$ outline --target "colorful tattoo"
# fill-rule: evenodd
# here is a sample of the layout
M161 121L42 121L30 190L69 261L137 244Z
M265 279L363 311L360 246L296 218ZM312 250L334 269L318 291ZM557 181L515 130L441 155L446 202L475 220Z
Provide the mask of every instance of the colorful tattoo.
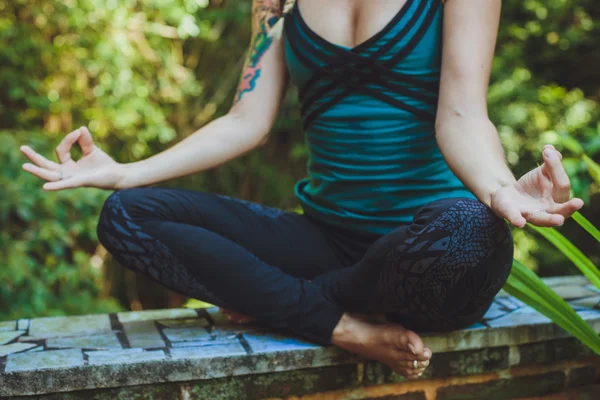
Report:
M253 10L256 25L255 34L252 40L251 45L246 58L241 81L237 92L235 102L239 101L245 93L250 92L255 88L256 82L260 76L261 72L261 59L271 45L273 40L269 36L270 30L280 18L279 1L275 0L255 0Z

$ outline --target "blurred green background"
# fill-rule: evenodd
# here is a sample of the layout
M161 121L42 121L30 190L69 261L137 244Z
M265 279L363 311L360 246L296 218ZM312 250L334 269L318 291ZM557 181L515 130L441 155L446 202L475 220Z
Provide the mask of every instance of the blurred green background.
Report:
M228 110L233 98L248 41L251 0L0 0L0 279L0 319L180 306L188 300L115 264L98 243L95 230L99 210L109 191L85 189L46 193L41 190L42 182L20 169L25 160L17 148L25 142L49 157L54 157L54 148L62 136L78 126L88 125L98 145L122 163L137 160L163 150ZM587 202L582 214L600 226L599 186L593 184L581 156L582 150L598 162L600 155L600 131L598 99L600 92L600 41L600 3L593 0L504 0L500 33L489 94L489 114L498 127L510 164L518 177L539 163L543 143L554 143L563 153L575 194ZM291 88L267 146L222 167L164 185L223 193L284 208L297 207L292 188L295 181L304 176L306 156L295 92ZM543 276L576 273L563 256L528 230L515 230L516 257ZM597 243L571 222L560 229L598 265L600 253Z

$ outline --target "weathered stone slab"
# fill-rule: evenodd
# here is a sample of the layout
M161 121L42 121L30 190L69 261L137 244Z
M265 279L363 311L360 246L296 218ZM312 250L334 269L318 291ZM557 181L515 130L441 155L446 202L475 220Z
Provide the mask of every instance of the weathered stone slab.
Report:
M140 348L133 349L124 349L116 351L87 351L88 358L88 362L90 365L113 364L135 363L142 362L162 360L165 359L165 354L163 350L144 351Z
M228 337L221 337L213 338L211 337L207 339L190 341L175 342L171 343L171 347L186 347L203 346L220 345L225 344L229 344L233 342L239 343L239 340L236 334Z
M11 343L11 344L0 346L0 357L2 357L10 354L17 353L36 346L36 344L24 343Z
M185 348L173 348L170 350L172 359L201 358L229 357L234 356L246 355L247 353L243 346L238 342L232 342L225 344L220 344L197 347Z
M584 286L586 289L597 294L599 294L600 293L600 289L593 284L589 284Z
M495 302L499 304L508 310L511 311L518 309L520 307L524 306L524 303L517 299L513 297L500 297L496 298Z
M82 351L79 349L70 349L66 350L52 350L39 352L12 354L8 356L6 367L6 372L11 372L32 370L51 369L81 366L84 364Z
M188 319L174 319L158 320L156 321L167 328L179 328L200 327L210 327L210 322L203 318L190 318Z
M3 345L8 343L12 341L26 332L24 331L0 331L0 345Z
M253 353L263 353L285 351L313 349L319 348L321 346L297 338L275 334L260 334L244 333L243 337L249 345Z
M44 346L38 345L40 346L34 347L33 348L23 351L28 353L35 352L44 351Z
M456 351L475 349L480 348L485 346L487 342L488 334L489 329L476 329L472 330L464 330L449 332L422 335L424 341L434 354L446 351L449 349L456 349Z
M23 335L17 338L19 339L16 339L20 342L35 341L39 341L44 340L37 337L33 337L28 335Z
M493 328L530 325L551 323L552 322L548 318L543 315L536 312L513 312L505 316L487 322L489 326Z
M580 310L576 311L579 316L583 319L587 321L588 320L595 320L600 319L600 311L598 310L587 309L585 310Z
M485 314L483 318L484 320L488 320L497 318L503 316L507 314L507 310L503 307L503 305L497 302L493 302L490 307Z
M211 335L218 339L225 339L234 337L237 335L245 333L261 333L272 332L272 330L256 324L238 324L234 325L230 324L226 324L228 325L213 326L210 331Z
M592 297L581 298L583 299L573 300L568 303L575 306L581 306L586 307L591 309L597 306L600 302L600 296L590 296Z
M168 328L164 328L163 332L168 339L171 343L178 342L191 341L208 340L212 338L205 329L201 327L189 327L187 328L174 329Z
M162 338L153 320L140 320L123 323L123 327L130 345L133 348L157 348L166 347L166 344Z
M31 320L29 328L29 335L38 338L49 338L65 336L75 336L83 334L88 334L106 332L111 332L111 327L109 317L106 313L102 315L90 315L66 317L59 317L39 318Z
M588 290L584 287L579 285L561 285L559 286L554 286L553 289L559 296L566 300L578 299L580 298L592 296L597 293L592 292Z
M128 312L122 312L117 314L119 321L122 323L137 321L162 320L171 319L176 319L197 317L196 310L182 308L180 309L147 310L146 311Z
M28 319L19 319L17 322L17 329L20 330L25 330L25 331L29 328L30 324L30 320Z
M0 324L0 331L5 331L16 330L16 321L1 321Z
M584 285L589 284L589 280L583 275L566 275L564 276L559 276L543 278L542 280L550 287L558 286L571 285Z
M46 350L40 345L91 348L89 342L104 337L112 344L117 344L115 333L121 339L125 338L135 348L125 349L86 350L84 355L78 348L71 367L65 362L41 370L33 369L0 372L0 397L28 394L38 394L77 391L85 398L90 392L83 389L117 388L132 387L132 392L141 387L180 381L183 388L194 380L201 380L200 386L216 377L228 377L228 382L238 382L246 375L250 382L267 374L279 376L287 370L304 374L308 371L315 372L320 367L336 369L346 366L357 380L354 384L378 384L403 381L378 363L359 363L360 359L333 347L322 347L271 329L262 324L236 325L219 318L215 308L205 310L211 318L198 316L195 310L165 310L122 314L124 332L93 331L66 335L60 334L42 339L32 331L17 338L18 342L10 345L31 346L3 358L0 368L5 368L16 356L33 355L45 356L57 350ZM537 317L546 318L511 296L500 296L486 314L491 327L479 322L463 330L424 336L424 340L437 356L424 377L466 375L505 370L512 365L542 364L556 360L581 360L591 354L578 352L566 347L551 351L557 338L575 342L565 331L547 320L535 321ZM572 305L579 308L578 314L588 321L596 331L600 331L600 311L586 307L585 299L600 298L598 293L589 289L590 295L573 301ZM594 368L585 371L583 382L594 377ZM16 322L9 322L4 332L15 332ZM375 365L385 374L371 374L369 365ZM270 398L274 396L272 392L261 392L256 398ZM574 285L568 281L557 281L556 287ZM297 394L283 392L279 397L288 398ZM297 387L305 387L313 384L305 380ZM213 318L222 325L213 326L209 323ZM447 394L462 397L462 391ZM172 344L171 349L164 349L165 342ZM235 393L245 393L246 386ZM37 343L23 343L26 339ZM159 350L143 351L152 347ZM63 319L66 325L71 319ZM508 376L498 375L502 380ZM157 312L164 317L157 318ZM577 381L577 373L572 380Z
M108 334L91 335L85 336L52 338L47 340L47 347L52 348L75 348L98 349L107 349L112 348L117 349L121 349L122 347L115 333L106 333Z

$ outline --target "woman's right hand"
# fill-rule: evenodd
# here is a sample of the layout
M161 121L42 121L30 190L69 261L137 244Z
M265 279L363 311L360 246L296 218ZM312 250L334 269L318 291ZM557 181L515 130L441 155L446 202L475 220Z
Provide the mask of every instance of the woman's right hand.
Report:
M87 127L82 127L65 136L56 149L59 164L49 160L26 145L20 147L21 152L33 163L23 163L23 169L42 179L47 181L42 188L47 191L53 191L81 187L93 187L116 190L122 188L122 184L124 172L123 164L118 163L93 143L92 137ZM75 162L71 157L70 151L74 143L78 143L82 150L82 157Z

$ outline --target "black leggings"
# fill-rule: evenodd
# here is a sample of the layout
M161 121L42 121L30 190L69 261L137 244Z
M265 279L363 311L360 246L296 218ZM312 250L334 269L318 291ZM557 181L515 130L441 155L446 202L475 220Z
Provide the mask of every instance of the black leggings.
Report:
M252 316L274 327L289 330L321 344L329 344L333 330L344 312L385 313L389 318L417 331L442 331L463 328L480 319L508 277L512 265L513 245L509 227L480 202L462 197L436 201L422 208L411 223L382 236L336 228L310 217L228 197L181 189L152 187L120 190L110 195L103 206L97 230L99 240L121 265L152 278L167 287L185 295Z

